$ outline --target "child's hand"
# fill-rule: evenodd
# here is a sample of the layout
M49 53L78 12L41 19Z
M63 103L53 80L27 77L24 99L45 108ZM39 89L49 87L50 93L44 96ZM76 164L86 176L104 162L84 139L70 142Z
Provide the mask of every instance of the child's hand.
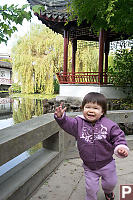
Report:
M61 103L59 107L56 107L55 111L55 115L59 118L61 118L66 110L66 106L65 108L62 108L63 103L62 105Z
M127 157L128 155L128 150L126 148L122 147L120 147L120 149L119 147L117 151L118 153L119 154L122 156Z

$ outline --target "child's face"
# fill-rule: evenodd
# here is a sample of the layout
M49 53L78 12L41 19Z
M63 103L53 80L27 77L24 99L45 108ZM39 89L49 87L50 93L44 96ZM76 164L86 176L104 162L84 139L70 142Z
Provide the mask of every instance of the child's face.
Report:
M102 107L96 103L88 102L90 103L86 103L83 109L83 114L86 120L93 123L94 122L95 122L104 114L102 110Z

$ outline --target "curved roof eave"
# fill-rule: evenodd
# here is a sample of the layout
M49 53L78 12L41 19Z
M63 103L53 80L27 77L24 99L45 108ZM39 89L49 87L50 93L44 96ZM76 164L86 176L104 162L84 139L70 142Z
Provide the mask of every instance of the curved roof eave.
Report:
M44 12L40 12L40 14L35 13L39 20L41 20L43 24L44 24L50 28L54 31L63 35L64 35L64 29L68 29L69 31L70 39L77 38L75 39L79 40L98 41L99 39L98 34L90 30L90 26L85 22L83 22L78 28L76 21L69 21L67 25L65 25L67 21L68 17L68 14L66 10L66 6L67 2L63 0L28 0L31 6L32 7L36 5L40 5L44 6L45 10ZM129 38L129 35L120 33L116 33L108 30L106 33L107 33L107 40L110 42L120 40L125 40ZM77 31L79 33L80 31L80 35L76 35ZM86 34L84 34L84 29L87 29L85 30Z

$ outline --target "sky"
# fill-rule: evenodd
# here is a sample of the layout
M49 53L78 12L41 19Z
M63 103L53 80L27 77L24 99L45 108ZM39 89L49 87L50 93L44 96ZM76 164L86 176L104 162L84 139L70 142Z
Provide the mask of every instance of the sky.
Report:
M14 33L13 34L9 40L8 41L6 46L4 43L1 43L0 45L0 53L6 53L10 54L11 53L11 49L13 46L14 45L15 45L19 37L21 37L25 35L30 29L30 24L32 23L36 23L41 24L41 22L33 13L31 21L32 22L28 22L25 18L22 25L17 25L17 29L19 30ZM27 4L27 1L25 0L0 0L0 4L1 6L5 4L7 4L9 6L12 4L18 5L22 6L23 4Z

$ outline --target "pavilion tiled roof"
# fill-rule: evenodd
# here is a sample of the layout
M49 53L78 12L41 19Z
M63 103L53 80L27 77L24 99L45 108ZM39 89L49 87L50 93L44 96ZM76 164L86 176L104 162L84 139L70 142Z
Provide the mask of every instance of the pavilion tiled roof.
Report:
M36 5L40 5L44 6L45 10L44 12L41 12L41 15L47 17L48 19L52 19L56 20L56 19L60 21L66 21L66 20L68 17L66 9L66 1L62 0L28 0L29 4L30 2L31 7Z
M66 26L65 24L68 18L67 7L66 8L67 2L68 1L60 0L28 0L31 6L32 7L36 5L40 5L44 6L45 10L44 12L40 11L40 14L34 13L37 15L38 19L42 21L42 23L49 27L50 28L54 31L63 35L64 35L64 29L66 29L69 31L69 35L70 39L76 38L78 40L95 41L99 41L99 37L97 33L95 33L90 29L90 25L85 22L84 22L79 26L77 26L77 24L76 20L71 21L70 20ZM121 38L124 40L129 38L129 35L128 35L121 33L116 33L109 30L105 33L107 33L107 39L109 42L114 41L120 40Z

